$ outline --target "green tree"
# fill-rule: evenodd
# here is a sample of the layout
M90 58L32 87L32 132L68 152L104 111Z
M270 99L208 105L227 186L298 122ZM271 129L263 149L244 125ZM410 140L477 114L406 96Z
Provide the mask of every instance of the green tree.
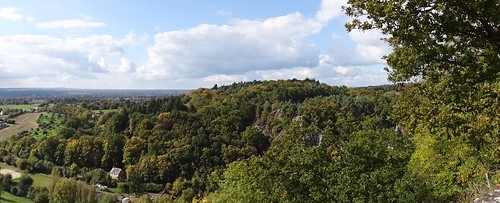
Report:
M426 79L438 79L444 75L448 75L474 82L496 79L497 67L500 61L497 55L500 51L500 30L496 28L500 23L500 19L496 14L500 6L489 1L482 0L462 1L438 1L424 0L420 1L398 0L388 2L381 0L348 0L349 6L345 7L346 14L355 18L352 22L347 24L348 30L359 29L367 30L372 29L378 29L389 36L387 41L395 50L386 58L391 70L390 79L394 81L406 81L416 76ZM459 80L466 83L466 80Z
M132 137L125 142L123 153L123 164L127 165L136 163L139 161L140 157L145 149L145 144L146 142L142 139L138 137Z
M76 194L77 196L77 190L76 181L71 179L62 179L57 183L56 183L54 188L51 192L50 202L59 203L75 203L77 199Z
M59 160L61 160L61 158L56 156L56 154L58 147L60 143L59 139L53 136L49 136L47 137L46 137L40 142L36 148L37 152L37 157L41 159L44 159L50 161L54 163L59 163L58 159ZM72 136L67 136L69 137L71 137ZM62 136L65 137L67 137L66 136Z
M26 196L28 192L34 181L33 180L31 176L23 174L18 180L18 187L20 191L19 192L20 196Z
M118 134L122 132L127 129L129 120L128 115L126 111L122 109L120 112L114 114L106 121L105 125L105 129L106 129L108 133L113 134Z
M51 192L50 202L59 203L76 203L74 202L83 203L96 203L96 192L93 187L81 182L78 182L72 179L68 179L62 178L64 179L58 179L54 187Z
M122 167L123 165L123 156L124 152L123 151L125 143L125 138L121 135L111 135L107 137L106 138L104 142L104 156L103 156L101 161L101 165L105 170L109 170L113 167Z
M2 182L2 189L8 191L9 191L12 185L12 175L10 173L6 173L8 174L3 175Z
M419 179L426 184L432 197L440 201L456 201L465 196L471 196L475 191L469 187L483 181L487 173L498 173L500 151L497 147L500 143L498 127L500 123L497 110L500 106L497 98L500 94L499 88L500 42L500 18L494 14L500 7L497 2L481 0L461 1L434 1L426 0L418 1L398 0L394 1L370 0L366 1L356 0L349 0L350 5L344 8L348 16L354 17L353 21L347 24L348 30L357 29L367 30L378 29L388 36L386 40L393 48L393 52L386 57L390 70L389 79L395 82L407 82L417 78L420 83L407 85L399 95L395 110L395 120L400 121L406 131L415 135L416 150L412 157L409 167L412 172L412 177Z
M273 146L270 149L263 157L253 157L247 160L237 161L230 164L228 168L224 173L224 181L221 183L220 190L213 194L210 199L215 202L233 202L237 200L243 202L330 202L333 198L333 191L330 191L330 186L334 183L331 176L333 173L333 164L324 147L320 146L306 147L303 142L302 136L305 131L300 130L298 126L289 128L288 134Z

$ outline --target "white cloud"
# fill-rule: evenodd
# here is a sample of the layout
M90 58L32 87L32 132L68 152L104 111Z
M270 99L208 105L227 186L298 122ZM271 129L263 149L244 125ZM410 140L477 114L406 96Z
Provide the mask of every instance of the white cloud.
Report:
M308 18L298 12L263 20L234 20L228 25L214 25L204 24L185 30L166 32L157 34L153 45L148 48L149 61L137 69L140 76L149 80L178 78L179 77L187 78L204 77L223 74L233 75L242 74L254 70L270 70L300 67L317 67L319 52L315 46L307 41L308 37L321 31L329 22L333 18L340 15L340 4L335 0L324 0L314 18Z
M13 21L18 21L25 20L30 22L33 21L33 17L29 16L25 16L21 14L19 9L14 7L3 7L5 8L0 8L0 18L2 18Z
M216 74L218 75L213 75L205 77L203 79L204 82L219 84L230 84L234 82L236 82L245 81L249 79L246 76L242 75L232 75L220 74Z
M385 60L381 58L386 55L392 52L392 48L381 39L385 37L380 31L376 30L361 31L357 30L354 30L347 34L351 38L352 43L347 44L339 43L331 48L327 54L331 56L331 63L342 66L351 66L385 64Z
M387 37L382 34L379 30L366 30L368 31L353 30L349 34L352 40L357 43L356 48L357 53L365 60L372 63L385 63L385 60L382 59L383 56L388 54L393 50L390 46L381 39Z
M72 82L78 82L96 80L104 75L110 75L114 77L119 77L123 74L128 74L134 72L135 68L135 64L126 58L123 52L123 46L127 45L124 39L117 39L108 35L95 35L84 37L61 38L38 35L17 35L15 36L6 36L0 37L0 86L13 86L14 83L32 84L28 82L40 82L40 84L52 84L58 82L66 84L70 87Z
M67 19L65 20L58 20L50 22L42 22L36 23L36 27L38 28L45 29L76 29L91 28L95 28L104 27L106 24L102 22L92 21L91 21L87 19L81 20L83 19Z
M123 57L121 58L120 59L120 63L118 67L113 70L113 72L122 73L130 73L134 71L135 71L136 67L135 63L131 62L128 58L124 57Z
M334 18L339 16L343 13L342 12L341 6L343 6L347 5L347 0L323 0L321 3L320 9L319 10L316 14L316 20L323 23L327 23Z
M225 25L202 24L188 29L159 33L154 36L153 44L146 49L148 56L147 61L133 61L126 56L125 50L134 52L138 49L129 49L125 46L135 46L140 49L149 39L149 35L130 32L121 38L108 35L93 35L82 37L54 37L39 35L0 36L0 86L8 87L31 86L59 86L89 88L196 88L201 86L210 87L215 83L219 85L251 80L299 79L314 78L329 84L355 86L387 83L385 72L381 71L385 62L379 58L391 51L379 38L383 37L380 33L372 32L365 33L353 31L347 35L333 34L328 39L336 45L325 53L308 41L316 34L331 29L323 29L331 22L336 22L343 19L331 21L342 16L340 6L345 4L347 0L323 0L315 15L306 16L298 12L272 18L254 20L236 19ZM101 22L94 21L89 17L81 15L81 20L65 20L37 23L38 28L54 28L77 29L106 26ZM22 20L29 20L23 16Z
M146 34L138 35L131 31L129 31L122 40L122 43L127 44L131 44L135 45L143 43L149 39L149 36Z

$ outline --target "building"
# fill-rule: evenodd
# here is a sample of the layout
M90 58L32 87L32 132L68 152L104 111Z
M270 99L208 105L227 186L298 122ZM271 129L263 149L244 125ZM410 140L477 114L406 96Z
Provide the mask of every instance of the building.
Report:
M110 170L109 174L112 179L117 180L121 179L125 177L125 173L124 172L121 168L114 167Z
M35 109L35 112L43 112L45 109L45 107L41 106L33 108Z

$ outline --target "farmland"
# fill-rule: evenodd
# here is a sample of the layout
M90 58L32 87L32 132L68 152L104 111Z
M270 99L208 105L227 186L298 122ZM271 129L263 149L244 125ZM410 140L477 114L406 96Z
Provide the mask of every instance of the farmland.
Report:
M6 128L0 130L0 141L4 141L8 139L10 137L24 131L28 131L32 129L34 129L38 127L37 121L38 117L39 119L40 113L26 113L13 118L14 121L15 119L15 124L12 125Z
M32 109L38 106L34 104L23 104L21 105L0 105L0 109L16 109L27 110Z

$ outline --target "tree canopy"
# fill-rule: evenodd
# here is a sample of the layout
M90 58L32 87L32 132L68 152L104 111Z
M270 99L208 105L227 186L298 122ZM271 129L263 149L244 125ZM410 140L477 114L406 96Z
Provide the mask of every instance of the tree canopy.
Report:
M475 0L465 1L443 0L397 0L393 1L375 0L349 0L349 5L344 8L347 15L355 19L346 25L348 30L359 29L364 30L377 29L387 36L385 40L393 47L393 52L386 57L389 68L389 79L398 83L405 83L395 102L394 118L408 133L412 134L416 148L408 165L410 176L425 184L421 191L429 191L428 195L436 201L456 201L461 197L474 195L488 181L485 177L499 175L498 169L500 165L499 154L500 134L496 127L500 125L498 117L500 105L498 98L500 91L500 17L496 14L500 7L500 2L493 0Z
M418 77L422 79L438 80L445 76L451 76L461 83L492 81L496 79L500 63L500 19L496 12L500 9L500 2L493 0L476 0L466 1L444 0L397 0L393 1L377 0L348 0L349 5L345 7L346 14L355 19L347 25L348 30L359 29L365 30L378 29L388 36L386 40L393 48L393 52L387 56L387 62L391 68L390 79L396 82L407 81L414 77Z

